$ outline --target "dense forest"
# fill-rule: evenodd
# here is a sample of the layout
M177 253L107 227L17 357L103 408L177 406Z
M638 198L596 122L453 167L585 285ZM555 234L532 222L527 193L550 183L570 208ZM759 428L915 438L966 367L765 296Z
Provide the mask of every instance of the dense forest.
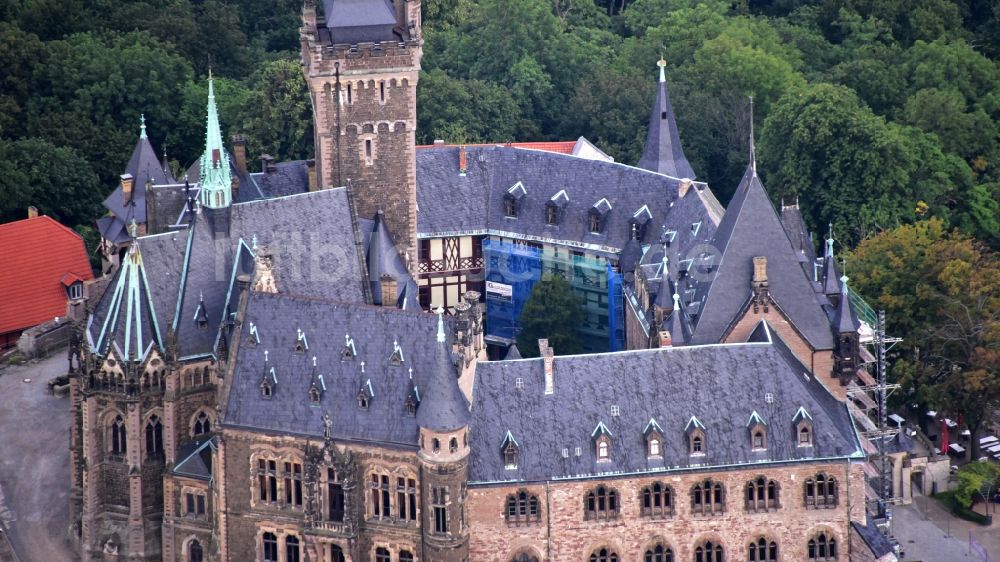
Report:
M982 0L423 0L426 45L418 94L418 142L492 142L588 138L619 161L633 164L640 154L656 76L655 61L662 56L685 151L698 175L727 203L747 163L751 126L756 133L759 170L775 202L799 201L810 228L823 234L831 224L841 249L852 249L846 270L873 305L889 310L889 330L906 337L895 372L907 385L905 396L923 404L954 404L953 413L980 420L1000 400L1000 270L996 252L1000 238L1000 3ZM92 242L101 199L113 188L138 135L140 113L145 115L149 137L179 171L201 152L208 69L214 73L224 131L246 134L251 159L264 151L283 159L311 156L311 110L297 58L301 0L10 0L0 3L0 222L23 217L29 203L79 230ZM965 401L978 410L957 412Z

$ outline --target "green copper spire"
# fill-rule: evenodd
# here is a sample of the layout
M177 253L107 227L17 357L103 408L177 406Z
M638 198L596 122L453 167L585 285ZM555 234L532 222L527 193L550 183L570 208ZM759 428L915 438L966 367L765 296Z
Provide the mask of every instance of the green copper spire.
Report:
M147 138L146 127L145 123L144 114L140 114L140 120L141 124L140 131L140 139L145 139Z
M205 150L200 161L200 193L199 198L202 205L209 208L223 208L230 206L232 181L228 156L223 145L221 129L218 117L218 112L215 100L213 79L210 72L209 77L206 141Z

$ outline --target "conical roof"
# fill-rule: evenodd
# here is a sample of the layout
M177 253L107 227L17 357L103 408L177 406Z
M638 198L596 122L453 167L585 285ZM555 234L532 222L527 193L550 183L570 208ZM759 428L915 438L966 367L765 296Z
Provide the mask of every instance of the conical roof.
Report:
M833 320L833 324L838 333L849 333L856 332L860 327L860 323L856 314L850 303L849 292L847 283L848 277L844 276L840 278L841 287L841 296Z
M113 283L101 298L94 316L103 319L98 329L95 325L96 335L93 339L93 351L100 355L105 355L114 349L122 360L142 361L152 343L163 349L163 341L144 266L139 242L134 239Z
M232 183L229 156L224 147L218 113L214 93L214 83L210 75L209 80L205 150L201 156L199 169L200 175L200 199L202 205L211 208L229 207L231 201L231 193Z
M438 333L435 350L434 372L430 374L415 418L420 427L434 432L448 432L457 430L468 425L470 418L468 404L458 384L455 366L451 359L445 336L442 316L444 309L438 309L439 318Z
M638 167L677 178L695 179L695 174L683 152L676 122L665 80L664 68L666 63L661 59L658 63L660 73L656 100L650 115L644 152L637 165Z

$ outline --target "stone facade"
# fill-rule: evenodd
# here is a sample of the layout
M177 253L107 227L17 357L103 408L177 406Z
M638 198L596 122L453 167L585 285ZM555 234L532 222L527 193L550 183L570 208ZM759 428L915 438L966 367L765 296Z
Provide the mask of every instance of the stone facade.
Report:
M806 560L808 541L823 530L835 538L839 546L837 560L849 560L848 532L851 521L864 521L864 476L861 464L842 462L836 463L801 463L783 466L742 467L729 471L693 471L643 475L639 477L536 483L519 486L473 486L469 491L468 516L474 530L470 544L471 560L508 562L525 553L540 561L587 560L591 554L604 546L614 550L622 561L643 560L644 551L659 542L672 550L676 561L695 560L694 549L706 540L722 545L727 560L745 560L749 544L763 537L778 544L779 560ZM723 484L725 503L724 512L713 515L695 513L690 490L707 479ZM832 475L837 481L837 498L834 505L827 507L808 507L805 498L805 480L818 474ZM755 511L747 508L747 484L762 476L779 484L778 506ZM586 519L586 494L601 486L617 492L620 507L616 516ZM671 507L664 514L644 515L642 509L642 489L657 483L671 487ZM505 516L509 497L522 491L539 499L540 512L536 520Z
M382 209L394 240L412 271L416 262L416 161L415 157L416 91L422 53L422 44L419 0L396 1L398 26L408 31L408 40L356 44L332 44L322 36L326 22L318 15L315 2L305 2L301 38L302 60L313 106L317 175L320 186L326 188L350 185L357 217L371 218Z

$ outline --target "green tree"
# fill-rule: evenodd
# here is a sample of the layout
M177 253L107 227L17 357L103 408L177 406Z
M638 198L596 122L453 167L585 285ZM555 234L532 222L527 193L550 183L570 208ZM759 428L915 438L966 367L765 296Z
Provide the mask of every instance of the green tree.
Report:
M526 357L537 357L539 353L537 339L547 338L557 354L566 355L579 353L583 350L577 330L584 320L584 302L573 290L567 281L561 277L552 275L544 278L535 284L530 295L523 308L519 320L519 329L516 339L519 351Z
M41 139L24 139L13 141L0 140L0 223L25 218L28 206L35 206L41 214L47 215L70 227L89 224L100 214L101 188L97 177L86 160L73 149L55 146Z
M252 75L249 81L250 92L245 101L240 120L242 132L246 134L249 154L253 156L268 153L279 160L302 159L311 157L313 141L313 120L312 107L307 86L299 63L291 60L277 60L265 64Z
M627 164L634 164L640 158L645 141L646 120L654 100L654 83L650 78L654 75L649 71L646 77L622 73L615 70L595 71L588 79L581 80L577 85L562 127L566 138L586 137L618 161Z
M1000 465L992 462L971 462L961 467L957 473L958 481L958 486L955 492L955 499L962 505L969 508L975 503L979 501L989 502L1000 486Z
M169 132L165 141L170 157L175 158L185 167L195 161L204 151L207 111L208 77L202 76L185 84L180 97L179 108L176 119L178 124ZM241 120L245 110L250 93L242 82L225 78L214 78L214 89L223 133L227 137L240 132ZM271 108L255 107L255 111L266 111Z
M450 143L469 143L502 142L517 140L517 132L523 127L521 109L508 89L482 80L453 78L440 68L421 73L417 90L418 118L417 143L430 144L436 139L442 139Z
M900 399L903 404L918 403L922 411L932 407L964 419L972 435L972 456L978 458L978 434L988 421L1000 396L1000 258L981 243L957 231L947 231L942 220L933 218L884 232L861 242L848 257L852 285L876 307L886 310L888 332L905 337L892 372L904 390Z

